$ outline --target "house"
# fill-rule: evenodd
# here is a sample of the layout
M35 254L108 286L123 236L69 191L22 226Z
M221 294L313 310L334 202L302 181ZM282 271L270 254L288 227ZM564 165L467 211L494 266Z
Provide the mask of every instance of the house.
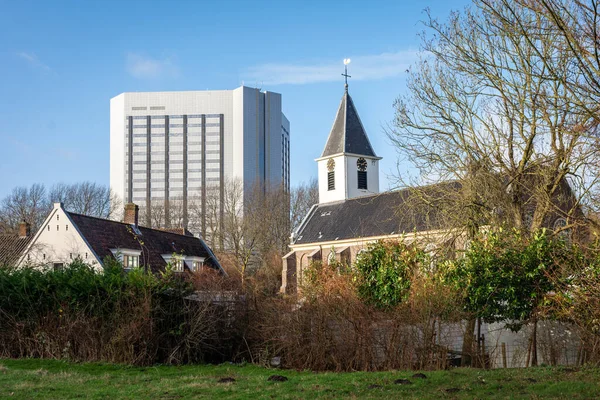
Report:
M27 246L28 246L32 239L30 225L24 221L19 224L19 230L17 234L5 233L0 234L0 267L9 266L14 266Z
M173 265L176 271L199 271L206 267L225 274L214 254L201 238L192 236L186 230L170 231L146 228L138 225L139 210L137 205L130 203L125 206L124 221L120 222L73 213L66 211L61 203L55 203L50 213L36 234L30 239L16 264L17 266L48 267L59 269L76 259L80 259L101 272L105 258L113 258L119 260L125 268L147 267L153 272L163 271L168 264Z
M295 293L303 278L303 271L314 261L338 262L351 265L368 244L383 239L418 241L429 251L439 248L441 243L448 244L450 249L463 249L468 238L456 227L456 221L449 220L439 209L450 205L465 192L460 182L448 181L432 185L380 193L378 163L381 158L376 156L354 105L346 84L344 93L322 155L315 160L318 165L319 204L313 206L291 237L290 250L283 258L282 283L280 291L284 293ZM560 210L575 208L577 217L582 218L583 214L573 196L569 184L563 179L560 191L551 201ZM559 213L550 213L543 226L555 228L567 225L565 218ZM428 201L415 202L416 198L424 196ZM525 198L523 204L532 203ZM499 176L499 182L507 180ZM531 179L536 179L534 170Z

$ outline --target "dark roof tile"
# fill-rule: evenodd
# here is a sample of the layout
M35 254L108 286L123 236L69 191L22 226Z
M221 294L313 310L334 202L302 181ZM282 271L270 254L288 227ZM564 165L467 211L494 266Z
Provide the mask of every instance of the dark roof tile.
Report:
M294 244L314 243L359 238L363 238L424 231L445 228L444 224L435 206L424 209L411 202L412 189L405 189L351 199L339 202L320 204L313 208L305 223L300 228L296 235ZM456 182L448 182L441 184L418 188L433 198L441 199L449 192L459 192L460 184Z
M15 234L0 234L0 267L5 266L14 266L25 249L32 239L31 235L24 237L20 237Z
M112 257L111 249L124 248L142 250L140 265L148 265L155 272L163 269L167 264L161 255L177 253L189 256L205 257L205 263L218 270L222 270L215 256L205 243L199 238L192 236L178 234L139 226L138 230L142 234L138 236L131 225L119 222L72 213L68 213L73 222L99 258L103 260L107 257Z
M341 153L348 153L376 157L355 107L351 97L346 90L343 96L324 150L321 157L325 157Z

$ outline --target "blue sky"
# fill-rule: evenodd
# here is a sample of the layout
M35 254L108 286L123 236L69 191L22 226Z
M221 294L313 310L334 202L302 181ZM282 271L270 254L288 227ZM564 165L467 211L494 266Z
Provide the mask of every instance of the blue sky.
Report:
M0 198L19 185L66 183L88 180L109 185L109 100L123 91L231 89L243 84L282 93L284 112L291 123L292 185L316 177L315 160L322 151L343 92L342 59L350 57L350 91L376 153L381 156L382 190L393 185L398 157L386 138L383 129L394 117L393 101L405 91L405 70L416 59L420 41L417 35L423 30L424 9L428 7L435 16L445 20L451 10L463 9L468 0L358 1L130 1L0 1L0 165ZM401 171L409 166L400 164Z

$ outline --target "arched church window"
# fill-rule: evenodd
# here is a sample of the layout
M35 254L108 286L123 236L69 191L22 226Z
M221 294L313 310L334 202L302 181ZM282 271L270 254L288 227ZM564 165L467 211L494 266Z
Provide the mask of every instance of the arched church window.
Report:
M336 254L334 249L332 249L328 255L327 260L329 265L335 263L336 259Z
M563 217L556 219L553 225L553 229L562 240L568 241L570 240L571 230L569 229L562 229L567 226L567 222Z

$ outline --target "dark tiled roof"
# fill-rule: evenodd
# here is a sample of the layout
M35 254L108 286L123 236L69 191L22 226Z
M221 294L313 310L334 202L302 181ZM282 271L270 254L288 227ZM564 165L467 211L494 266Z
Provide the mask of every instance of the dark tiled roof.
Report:
M423 202L412 201L415 197L411 197L415 192L411 188L398 191L394 191L351 199L340 202L320 204L314 207L297 233L294 244L312 243L396 234L416 232L447 228L447 222L443 221L435 205L425 206ZM461 185L455 181L441 184L419 188L419 195L424 193L431 199L436 199L440 201L448 200L447 196L458 193Z
M177 253L189 256L205 257L205 263L218 270L223 271L213 253L200 238L147 228L139 226L138 228L141 235L137 235L131 225L119 222L72 213L68 213L73 222L99 258L103 260L107 257L113 257L110 249L123 248L138 250L143 250L139 265L149 265L153 271L162 270L167 264L161 255Z
M174 233L181 235L190 236L194 236L190 231L185 228L160 228L159 230L167 232Z
M325 147L321 157L329 156L341 153L349 153L367 156L376 157L350 95L346 91L343 96L332 128Z
M5 266L14 266L25 249L32 239L31 234L27 237L20 237L15 234L0 234L0 267Z

